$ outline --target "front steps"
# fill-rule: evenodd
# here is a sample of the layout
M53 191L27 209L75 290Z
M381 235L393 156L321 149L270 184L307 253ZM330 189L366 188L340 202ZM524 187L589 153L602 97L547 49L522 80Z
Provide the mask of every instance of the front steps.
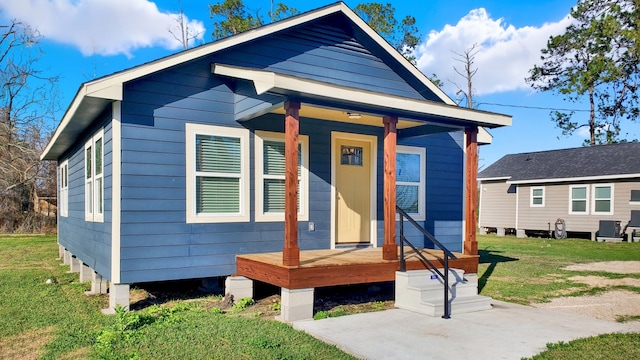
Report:
M404 272L396 272L395 293L395 307L432 316L442 316L444 312L444 281L435 271L427 270L415 270ZM464 271L459 269L449 269L449 299L452 315L469 312L488 310L492 308L490 297L478 295L477 290L477 274L464 275ZM444 269L439 269L440 273L444 273Z

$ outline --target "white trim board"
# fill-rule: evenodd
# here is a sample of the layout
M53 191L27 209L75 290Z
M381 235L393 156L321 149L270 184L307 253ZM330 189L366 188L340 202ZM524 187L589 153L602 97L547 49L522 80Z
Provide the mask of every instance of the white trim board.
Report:
M428 88L446 104L455 105L455 102L406 59L383 38L372 29L342 1L327 6L226 38L153 61L82 84L78 90L71 104L64 115L52 138L45 148L41 155L41 159L49 158L50 153L58 139L74 118L78 109L87 97L91 97L119 101L123 99L123 84L132 80L196 59L206 56L231 47L257 39L261 37L289 29L320 18L337 13L342 13L409 72Z
M252 81L255 87L256 93L260 95L268 92L282 95L297 94L314 98L318 97L344 103L368 107L376 109L382 113L407 113L411 116L433 116L450 119L457 119L475 125L490 127L510 126L512 122L511 116L481 111L425 100L413 99L327 83L267 71L220 64L212 64L212 70L213 74Z
M122 146L121 141L121 101L114 101L112 105L112 137L111 141L112 147L112 182L111 237L111 283L120 284L121 274L121 177L121 150Z

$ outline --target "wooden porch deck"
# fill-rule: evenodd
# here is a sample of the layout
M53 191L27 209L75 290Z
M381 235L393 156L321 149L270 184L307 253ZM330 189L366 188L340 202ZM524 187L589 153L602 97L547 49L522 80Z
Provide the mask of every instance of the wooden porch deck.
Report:
M295 289L389 281L395 280L395 272L399 270L400 264L399 260L382 260L382 248L372 248L354 249L316 250L300 251L300 266L283 266L283 256L281 252L254 254L237 255L236 260L237 265L236 270L238 275L288 289ZM449 267L462 269L468 273L477 273L479 259L479 255L466 255L459 253L454 253L458 259L449 261ZM407 270L417 270L427 268L413 250L405 248L406 264ZM443 267L443 251L424 249L421 253L436 266Z

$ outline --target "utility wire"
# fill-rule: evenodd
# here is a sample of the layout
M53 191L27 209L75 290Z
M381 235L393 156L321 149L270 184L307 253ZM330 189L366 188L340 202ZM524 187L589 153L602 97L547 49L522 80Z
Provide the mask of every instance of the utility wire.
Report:
M478 107L481 105L489 105L505 107L518 108L532 109L539 110L548 110L561 111L582 112L588 112L591 110L577 109L553 108L545 107L530 106L520 105L514 105L506 104L492 103L482 102L477 105Z

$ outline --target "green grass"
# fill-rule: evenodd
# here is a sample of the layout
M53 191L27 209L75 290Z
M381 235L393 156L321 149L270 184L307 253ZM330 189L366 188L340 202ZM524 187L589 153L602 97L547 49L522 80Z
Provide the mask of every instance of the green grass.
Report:
M88 283L78 284L78 274L67 274L69 266L60 266L61 262L55 259L58 253L55 236L0 236L0 359L83 359L90 358L113 359L188 359L207 358L234 359L238 358L255 359L353 359L334 346L327 345L304 333L276 321L225 315L217 308L206 310L188 302L173 302L173 308L150 307L145 310L121 313L117 316L103 316L99 310L107 306L108 298L104 296L85 297L82 293L90 288ZM54 284L46 284L46 279L55 279Z
M634 260L640 259L640 243L605 243L576 239L559 240L531 238L522 239L511 237L479 236L480 265L478 270L479 286L482 294L501 300L524 304L547 301L551 298L562 296L579 296L599 293L610 288L589 288L586 284L569 280L570 277L578 275L593 275L616 279L625 277L640 278L640 274L616 274L594 271L575 271L563 270L566 266L577 263ZM640 292L640 287L623 287L627 290Z
M190 301L172 301L170 306L152 306L140 311L120 312L115 316L104 316L99 311L107 305L107 296L86 297L82 295L89 285L78 283L78 274L67 274L68 266L60 266L55 236L0 236L0 357L8 359L84 359L89 358L112 359L183 359L187 358L254 359L351 359L348 355L284 324L273 321L237 315L253 311L249 300L242 301L237 310L226 313L215 307L208 309ZM613 274L595 271L563 271L566 265L585 262L640 259L640 243L599 243L581 240L519 239L508 237L480 236L479 240L481 259L479 271L481 293L493 298L527 304L559 296L594 294L614 288L640 292L640 288L625 286L594 288L567 279L574 275L592 275L615 278L640 276ZM639 334L614 334L550 345L548 350L538 355L534 359L595 359L599 358L616 359L640 358ZM344 315L349 312L340 309L325 312L327 317ZM638 316L627 316L618 321L638 321ZM46 284L46 279L55 279L54 284Z
M579 339L566 343L562 342L553 344L547 344L547 350L531 358L533 360L543 360L547 359L551 360L607 360L618 359L623 360L640 358L640 334L635 333L629 334L606 334L588 338Z

